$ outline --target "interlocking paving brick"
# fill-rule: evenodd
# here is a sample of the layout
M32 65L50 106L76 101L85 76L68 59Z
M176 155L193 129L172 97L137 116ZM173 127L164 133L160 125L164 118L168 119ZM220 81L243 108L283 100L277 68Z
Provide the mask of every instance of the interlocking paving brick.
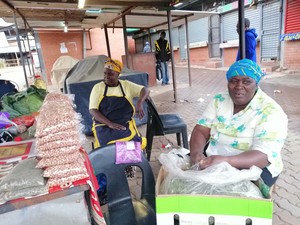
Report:
M284 225L298 225L299 223L299 218L295 217L296 216L291 215L289 211L284 211L280 212L280 214L276 214L281 221L283 221ZM273 221L273 225L276 225L278 224L275 224Z

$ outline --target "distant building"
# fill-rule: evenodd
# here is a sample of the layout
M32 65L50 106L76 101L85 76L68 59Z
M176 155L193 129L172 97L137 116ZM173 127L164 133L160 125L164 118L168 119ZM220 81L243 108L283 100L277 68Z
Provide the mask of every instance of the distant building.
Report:
M299 0L259 0L255 1L249 0L245 0L245 17L250 19L250 28L255 28L258 35L256 52L257 54L257 62L266 70L272 71L279 67L294 70L300 69L300 55L297 51L300 47L300 12L300 7ZM190 57L191 63L213 68L220 67L228 67L235 61L239 43L239 37L236 31L236 25L238 21L238 2L230 0L224 1L216 0L210 0L206 1L197 1L182 8L183 10L206 11L216 11L220 14L199 19L188 23ZM180 62L184 62L187 60L185 24L181 26L172 28L172 41L175 63ZM149 39L148 32L136 33L133 35L137 52L142 52L143 44ZM159 37L159 31L154 30L150 30L151 44ZM169 35L167 31L167 38L169 40Z

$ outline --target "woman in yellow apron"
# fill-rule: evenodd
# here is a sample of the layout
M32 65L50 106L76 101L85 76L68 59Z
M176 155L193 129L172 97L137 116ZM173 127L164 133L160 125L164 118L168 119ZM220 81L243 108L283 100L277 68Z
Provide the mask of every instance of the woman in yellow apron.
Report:
M126 80L119 80L119 75L122 69L122 63L117 60L108 59L104 66L104 81L97 84L93 87L90 97L89 111L93 117L93 131L95 138L95 148L109 144L115 143L117 141L129 141L131 140L141 142L142 149L146 147L146 139L141 137L133 118L133 117L136 112L140 119L144 116L143 103L149 94L149 90L145 87ZM139 98L136 105L136 110L131 100L136 97Z
M119 75L122 69L122 63L117 60L108 59L104 66L104 81L97 84L93 87L90 97L89 111L93 118L93 131L95 139L95 148L114 143L118 141L129 141L131 140L140 142L143 150L146 146L146 138L142 137L137 128L133 117L136 112L140 119L144 116L143 103L149 94L149 90L145 87L136 84L126 80L119 80ZM103 174L99 174L97 178L99 185L99 189L97 190L101 205L107 204L106 187L106 176ZM134 177L134 171L133 167L127 167L125 172L126 172L127 177ZM131 100L136 97L139 98L136 105L136 110Z

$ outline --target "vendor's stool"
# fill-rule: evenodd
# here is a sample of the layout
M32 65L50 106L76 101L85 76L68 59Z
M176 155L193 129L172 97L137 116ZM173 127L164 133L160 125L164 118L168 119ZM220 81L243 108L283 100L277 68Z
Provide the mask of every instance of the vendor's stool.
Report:
M96 176L101 173L105 174L107 179L108 214L107 219L108 225L156 225L155 190L155 182L153 173L149 163L142 153L142 162L140 163L115 164L115 144L102 147L98 148L90 152L89 157L93 167ZM128 183L125 172L125 168L129 166L136 166L140 168L142 172L141 200L132 200Z

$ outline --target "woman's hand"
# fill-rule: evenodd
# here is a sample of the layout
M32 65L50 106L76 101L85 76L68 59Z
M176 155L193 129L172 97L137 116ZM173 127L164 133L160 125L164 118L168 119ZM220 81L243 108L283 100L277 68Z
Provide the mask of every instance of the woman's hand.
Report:
M126 127L123 126L119 124L110 122L111 123L107 124L108 127L112 129L119 130L126 130Z
M143 103L148 97L150 92L148 88L144 87L143 87L140 93L140 95L135 108L136 110L136 114L140 120L141 119L145 116L145 113L143 107Z
M142 119L145 115L145 113L141 102L139 100L136 105L136 113L139 119Z
M204 158L205 160L205 156L204 155L199 153L200 154L192 154L191 152L190 157L190 161L191 165L199 164Z
M207 157L201 160L200 161L200 165L201 169L205 169L213 165L220 164L218 163L224 162L226 161L226 157L225 156L213 155L208 157Z

